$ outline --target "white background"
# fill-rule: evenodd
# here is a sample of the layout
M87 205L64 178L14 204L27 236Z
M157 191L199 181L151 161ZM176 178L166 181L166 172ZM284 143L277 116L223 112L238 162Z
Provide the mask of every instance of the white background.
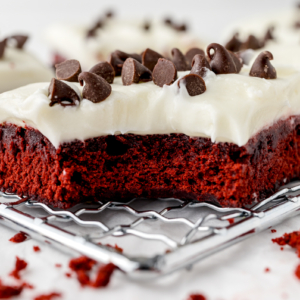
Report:
M162 299L167 300L185 300L191 292L201 292L210 300L300 299L300 282L294 275L294 270L300 262L293 250L287 248L283 251L271 242L271 238L281 235L286 232L300 229L300 221L297 217L276 227L278 233L272 234L269 230L210 258L199 264L190 272L183 271L174 276L154 283L144 284L137 284L130 282L120 274L114 276L109 287L101 290L81 289L79 285L75 279L68 279L63 275L67 269L68 257L40 243L42 253L33 253L32 246L39 244L31 240L21 244L13 244L7 241L15 232L4 228L0 228L0 278L8 281L7 274L12 270L16 254L25 259L29 262L29 267L24 273L24 278L36 286L35 291L26 291L21 299L31 299L41 292L59 291L63 293L63 299L111 299L134 300ZM49 62L50 52L43 43L43 30L49 25L63 19L75 22L92 22L104 10L110 8L115 9L118 15L123 17L127 15L138 15L148 17L155 16L173 16L179 20L188 20L194 32L205 38L210 42L220 41L221 33L228 23L246 18L256 13L263 13L290 7L296 3L292 0L254 0L250 1L232 0L197 1L187 0L176 1L148 0L124 0L120 1L104 0L54 0L50 1L34 0L1 0L0 11L0 27L3 35L19 32L28 33L32 36L28 48L35 53L45 62ZM59 270L54 267L54 263L63 263L63 269ZM268 273L263 272L267 266L272 270Z

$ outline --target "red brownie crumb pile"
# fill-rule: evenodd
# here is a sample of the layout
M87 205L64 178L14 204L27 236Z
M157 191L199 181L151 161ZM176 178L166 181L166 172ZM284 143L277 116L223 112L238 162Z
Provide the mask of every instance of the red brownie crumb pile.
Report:
M96 288L107 286L110 280L110 278L116 268L112 263L100 266L98 270L94 281L90 279L90 272L95 265L96 265L96 261L84 256L80 256L82 257L75 258L70 261L69 264L70 269L76 273L78 281L80 282L81 286L90 286ZM69 277L72 275L66 272L66 276Z
M61 294L59 293L54 292L52 293L38 296L33 299L36 300L51 300L58 297L61 297Z
M0 279L0 299L8 299L12 297L20 295L23 289L23 285L17 286L10 286L2 284L2 282Z
M15 269L9 274L9 275L17 279L20 279L21 278L19 273L27 267L27 263L26 261L21 259L18 257L16 257Z
M14 243L19 243L23 242L28 239L29 236L25 233L24 232L20 232L18 233L12 237L9 241L13 242Z
M40 252L41 250L39 246L33 246L34 253L35 252Z
M191 294L187 300L206 300L206 297L201 294Z

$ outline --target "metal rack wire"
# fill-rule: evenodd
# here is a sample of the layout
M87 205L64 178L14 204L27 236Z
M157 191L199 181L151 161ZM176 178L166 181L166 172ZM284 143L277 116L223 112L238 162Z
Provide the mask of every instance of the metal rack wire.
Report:
M25 232L33 238L46 242L63 251L85 255L98 261L105 263L112 262L122 271L134 279L139 280L154 278L171 273L182 268L187 268L202 259L243 240L300 212L300 180L288 185L272 196L250 208L221 208L208 203L190 202L177 199L158 199L154 200L134 199L128 202L120 202L112 201L105 203L78 205L68 210L60 210L44 204L4 193L0 194L7 202L0 204L0 223L13 229ZM138 249L147 241L147 251L151 248L153 253L140 249L140 253L132 251L121 253L110 247L104 245L103 241L108 240L117 242L121 237L130 237L140 240ZM16 202L8 202L16 199Z

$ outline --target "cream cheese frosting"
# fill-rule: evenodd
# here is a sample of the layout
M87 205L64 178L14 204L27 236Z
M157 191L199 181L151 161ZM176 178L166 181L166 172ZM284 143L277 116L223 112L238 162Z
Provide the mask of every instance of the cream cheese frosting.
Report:
M62 143L85 139L112 134L160 134L181 133L191 136L209 137L213 142L231 142L240 146L245 145L252 136L264 128L271 125L279 119L285 119L291 116L300 114L300 73L292 68L277 68L278 79L268 80L249 76L249 67L244 66L240 74L216 75L208 70L204 78L207 89L205 93L194 97L189 96L184 86L179 89L176 82L170 86L158 87L152 82L123 86L120 78L116 78L112 88L112 93L105 101L96 104L83 98L79 105L66 107L59 105L49 106L48 90L49 82L32 84L0 95L0 123L7 122L23 126L27 125L37 129L50 140L56 148ZM76 83L69 83L77 92L82 93L82 88ZM189 72L179 72L179 79L183 76Z
M224 42L229 41L233 34L237 32L239 33L239 37L242 41L246 40L249 35L254 34L258 39L263 39L268 28L274 25L274 30L273 34L275 39L267 42L264 48L254 51L254 58L263 51L268 50L274 55L274 66L281 65L289 65L300 69L300 28L295 28L295 23L300 20L300 9L293 9L270 13L265 13L261 16L257 16L253 18L232 24L224 31Z
M80 61L84 69L88 69L101 60L106 60L110 53L118 49L130 53L140 53L148 47L163 54L169 53L172 48L176 47L184 51L196 46L201 47L205 46L200 39L188 32L177 31L170 27L165 25L162 21L152 20L150 29L146 32L143 28L143 22L136 20L123 20L114 18L107 20L104 27L98 29L95 37L87 38L86 34L89 28L83 25L61 24L54 25L46 31L45 38L51 48L58 53L66 58L73 58Z
M14 48L6 47L4 55L0 60L0 93L6 91L32 83L38 82L49 81L53 77L53 73L51 69L46 67L40 62L32 55L23 49L18 49Z

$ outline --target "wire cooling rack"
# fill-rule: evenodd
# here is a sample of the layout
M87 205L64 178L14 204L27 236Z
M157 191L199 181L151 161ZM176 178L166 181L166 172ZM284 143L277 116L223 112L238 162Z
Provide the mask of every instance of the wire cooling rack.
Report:
M16 230L25 232L34 238L52 245L64 251L85 255L98 261L104 263L112 262L122 271L136 280L146 280L171 273L182 268L188 268L198 261L247 238L284 220L295 215L300 212L300 181L296 181L282 188L279 192L250 208L221 208L208 203L190 202L177 199L158 199L154 200L140 199L134 199L128 202L113 202L79 205L67 210L62 210L10 194L0 193L8 202L0 204L0 223ZM133 247L121 253L105 244L108 240L110 244L122 242L122 238L128 238Z

